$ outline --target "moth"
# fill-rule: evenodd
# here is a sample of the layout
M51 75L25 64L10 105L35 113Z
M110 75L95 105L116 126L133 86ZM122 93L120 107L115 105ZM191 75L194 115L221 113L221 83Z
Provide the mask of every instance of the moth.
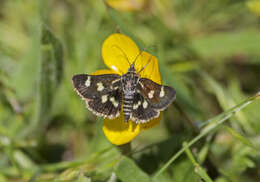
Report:
M96 115L106 117L110 119L114 119L120 115L121 108L123 109L124 121L127 122L131 120L137 123L145 123L159 116L160 112L168 107L172 103L176 96L176 91L171 87L158 84L149 79L140 77L140 72L147 66L144 66L138 73L135 67L135 60L130 66L126 74L121 75L115 74L92 75L86 74L78 74L73 76L72 80L75 90L86 102L86 107Z

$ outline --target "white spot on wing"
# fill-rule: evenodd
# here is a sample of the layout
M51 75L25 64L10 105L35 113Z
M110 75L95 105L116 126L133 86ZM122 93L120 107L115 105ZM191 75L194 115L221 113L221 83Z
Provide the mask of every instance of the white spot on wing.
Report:
M107 102L108 98L108 95L104 95L101 97L102 103L103 103Z
M148 94L148 96L151 100L153 98L154 94L154 90L151 90Z
M112 83L113 84L119 81L121 79L115 79L117 80L113 80Z
M88 76L86 81L85 82L85 86L88 87L91 85L91 80L90 82L91 77L89 76Z
M145 110L148 106L148 103L149 102L145 101L143 103L143 107Z
M97 85L97 89L98 91L102 91L104 88L103 84L100 82L98 82Z
M115 107L118 107L119 103L116 101L114 97L112 97L109 99Z
M133 109L137 109L141 104L141 101L138 101L138 103L133 105Z
M164 86L162 86L160 92L159 96L162 97L164 97L165 93L164 88Z
M90 108L89 102L90 100L86 98L83 97L78 91L78 90L75 91L81 96L84 101L85 99L86 106L92 113L98 116L103 116L105 118L113 119L119 116L120 116L120 111L116 111L118 112L114 115L110 114L112 115L107 115L101 112L99 112L95 111L91 106Z

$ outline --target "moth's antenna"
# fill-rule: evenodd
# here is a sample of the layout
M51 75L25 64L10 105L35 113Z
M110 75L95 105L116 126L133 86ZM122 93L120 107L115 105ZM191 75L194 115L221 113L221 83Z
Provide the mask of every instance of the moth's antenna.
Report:
M140 51L140 52L136 57L133 63L135 66L135 63L137 59L144 51Z
M138 74L144 70L148 65L151 61L152 55L151 55L148 61L144 67L138 72Z
M138 57L144 52L146 51L148 47L145 47L147 48L143 48L145 49L141 51L140 52L136 57L133 63L134 65L135 63L136 62ZM154 46L149 46L152 47L156 47ZM150 62L151 57L149 60ZM145 64L145 66L146 66L146 65Z
M119 49L123 54L127 61L130 67L131 63L129 61L127 56L124 52L119 46L115 45L111 46L114 47L115 47Z

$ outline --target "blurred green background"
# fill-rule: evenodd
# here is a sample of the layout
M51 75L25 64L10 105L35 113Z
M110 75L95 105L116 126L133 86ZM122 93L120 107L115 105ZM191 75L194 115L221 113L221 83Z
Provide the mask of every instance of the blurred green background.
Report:
M260 182L260 102L254 98L252 103L235 114L236 109L230 110L232 116L223 124L219 124L168 166L166 171L158 172L179 150L183 149L183 142L191 140L200 133L202 127L208 124L213 117L237 105L260 90L260 1L228 0L209 1L205 0L194 1L190 0L130 1L130 6L138 2L141 6L135 6L134 11L123 11L106 6L103 1L79 0L0 0L0 182L29 181L89 181L130 182L134 181L191 182L207 181L226 182ZM118 31L126 34L136 41L141 48L146 50L158 58L163 82L174 87L177 92L177 100L164 112L162 121L159 126L143 132L133 140L131 158L122 157L119 149L108 142L102 131L102 119L98 119L85 108L85 104L72 89L71 76L80 73L89 73L105 67L101 57L102 42L111 34Z

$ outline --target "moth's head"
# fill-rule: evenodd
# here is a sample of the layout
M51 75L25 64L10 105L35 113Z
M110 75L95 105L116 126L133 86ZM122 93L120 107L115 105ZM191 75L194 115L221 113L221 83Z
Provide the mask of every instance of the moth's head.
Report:
M134 66L134 64L133 62L130 66L130 69L129 67L128 72L132 72L136 73L136 70Z

